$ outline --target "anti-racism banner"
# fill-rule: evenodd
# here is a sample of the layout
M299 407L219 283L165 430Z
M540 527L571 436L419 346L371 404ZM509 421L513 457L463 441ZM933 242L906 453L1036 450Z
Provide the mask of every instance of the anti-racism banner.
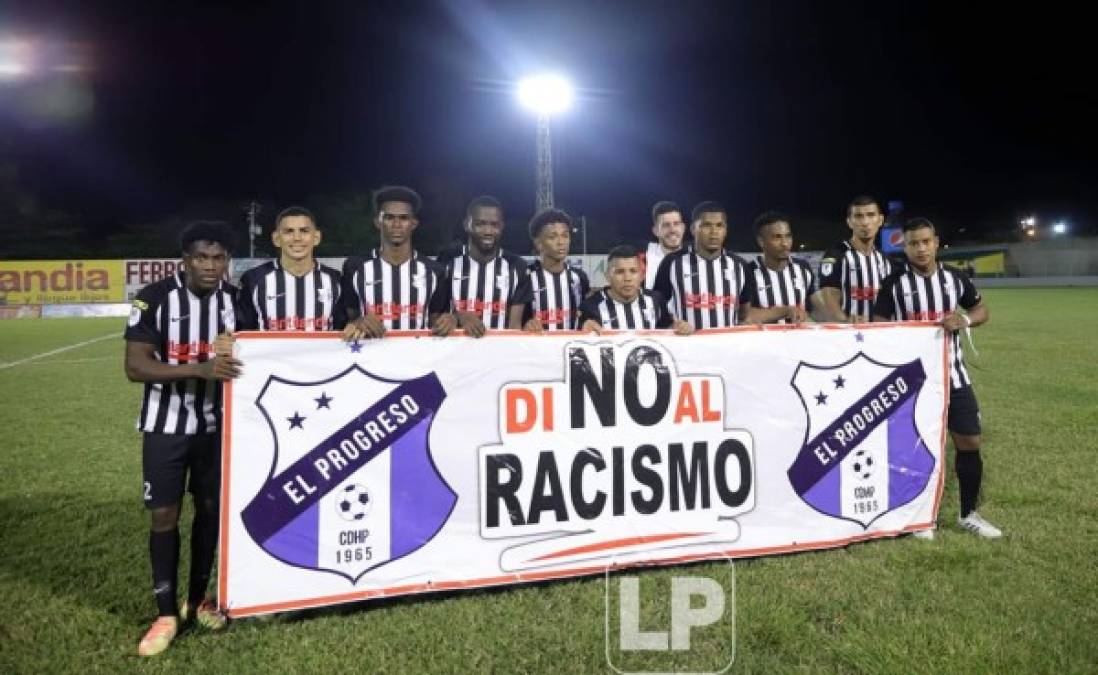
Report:
M122 260L74 260L27 261L0 261L0 305L36 305L92 303L123 303Z
M936 517L942 485L942 454L948 385L945 341L938 327L884 324L860 327L740 328L681 337L665 333L544 335L503 332L478 339L397 333L378 340L344 343L335 334L241 333L237 344L245 374L226 386L219 597L231 615L238 616L413 593L506 584L598 573L612 567L753 556L835 547L929 527Z

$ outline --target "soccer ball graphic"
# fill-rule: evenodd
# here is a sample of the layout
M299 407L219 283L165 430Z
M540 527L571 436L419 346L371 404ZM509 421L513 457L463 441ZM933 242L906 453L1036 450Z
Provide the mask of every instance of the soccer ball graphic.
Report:
M852 462L852 469L861 479L866 480L872 475L874 464L872 456L867 453L865 449L860 449L854 455Z
M352 483L344 487L340 492L336 501L336 509L341 518L348 521L361 521L368 513L372 504L372 499L369 492L365 486Z

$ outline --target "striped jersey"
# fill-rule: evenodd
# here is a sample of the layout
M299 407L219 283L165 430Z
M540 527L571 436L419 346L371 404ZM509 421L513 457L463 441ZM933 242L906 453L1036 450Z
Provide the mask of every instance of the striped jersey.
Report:
M924 276L909 268L894 274L885 281L876 300L873 312L875 316L890 320L907 321L940 321L949 314L957 311L958 307L968 310L982 303L982 297L968 277L955 268L937 263L937 267L930 276ZM964 364L960 330L952 334L949 345L949 355L951 366L951 385L954 389L968 386L971 382Z
M815 291L815 276L806 262L796 258L789 258L787 264L779 271L775 271L766 266L763 256L759 255L747 266L753 278L754 292L749 300L753 307L768 308L786 306L798 306L808 311L812 310L811 297ZM788 319L782 318L775 323L789 323Z
M743 321L740 315L741 304L749 302L754 294L754 278L749 272L745 263L737 256L723 252L712 260L708 260L698 255L692 247L667 255L660 264L655 283L655 290L668 299L675 318L688 322L696 329L732 327Z
M379 250L375 249L366 257L351 257L345 260L342 275L342 298L347 321L352 321L366 314L375 314L389 330L411 330L428 328L430 315L447 313L447 297L442 270L432 261L421 257L414 251L409 259L398 265L393 265L382 258Z
M553 273L546 270L539 259L531 265L515 292L514 303L524 305L525 309L523 319L524 323L531 318L538 318L544 329L550 331L579 329L579 309L590 288L588 277L583 270L566 265L561 272Z
M346 322L341 301L340 273L317 262L312 271L297 277L282 267L277 259L249 270L241 278L238 311L238 329L252 329L274 331L326 331L342 329Z
M629 330L663 328L671 326L671 319L666 310L666 304L658 291L641 290L636 299L626 303L620 302L612 297L607 288L592 295L581 303L579 322L580 327L588 320L593 320L606 329Z
M235 300L237 289L225 281L204 297L197 296L186 286L184 274L180 272L144 287L135 297L124 336L127 341L146 342L155 346L155 356L163 363L174 365L208 361L214 357L214 341L218 334L235 330ZM208 434L217 432L220 426L222 386L220 382L193 378L166 382L145 382L143 400L137 428L145 432L173 434Z
M874 302L882 282L892 271L892 265L882 253L876 249L867 254L856 250L847 239L837 246L827 251L821 259L819 273L821 287L829 287L839 289L841 293L841 308L846 314L854 316L871 317Z
M667 255L664 251L662 245L658 242L649 242L645 250L641 252L640 256L645 274L645 288L651 289L654 288L655 280L660 264Z
M515 292L526 271L526 262L517 255L501 250L491 259L483 263L476 260L469 254L468 247L463 246L461 250L454 253L451 258L439 261L445 263L449 297L452 311L458 313L474 313L480 317L487 329L507 329L508 310L511 305L518 304L515 300Z

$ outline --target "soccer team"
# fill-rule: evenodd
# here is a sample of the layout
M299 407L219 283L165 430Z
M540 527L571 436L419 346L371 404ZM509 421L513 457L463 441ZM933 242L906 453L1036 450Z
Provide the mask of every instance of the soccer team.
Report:
M949 335L951 387L947 422L956 450L961 527L982 537L997 538L1003 534L975 511L982 477L980 412L963 359L961 333L988 321L988 309L967 275L936 260L939 241L934 223L920 217L903 225L904 261L890 261L874 245L884 218L877 200L862 195L849 204L845 218L852 235L824 254L817 275L807 263L791 256L794 242L790 218L778 212L763 212L753 224L761 254L748 261L725 250L729 216L719 202L703 201L692 210L688 226L678 205L660 201L651 210L653 241L644 252L623 244L610 250L605 267L607 287L593 290L584 271L568 264L573 219L560 209L537 212L528 224L537 258L532 264L500 247L505 221L500 201L483 195L469 203L464 221L466 240L430 260L412 247L422 199L410 188L390 185L373 194L380 247L366 254L347 258L340 272L318 263L314 253L323 236L315 217L306 208L292 207L279 213L271 236L280 258L245 272L237 289L226 281L233 239L223 225L195 222L181 233L182 271L143 288L134 301L126 330L125 372L131 381L145 383L138 428L143 432L143 500L151 515L149 549L158 617L139 644L139 655L162 653L188 621L214 631L226 627L227 619L207 592L218 539L220 475L221 382L239 375L242 364L232 353L233 333L238 330L341 331L345 340L382 338L388 330L428 330L443 337L458 328L477 338L494 328L526 331L672 329L676 334L755 323L801 323L810 318L830 322L923 321L938 323ZM184 604L177 605L180 508L186 489L194 495L190 577ZM933 529L918 535L933 539Z

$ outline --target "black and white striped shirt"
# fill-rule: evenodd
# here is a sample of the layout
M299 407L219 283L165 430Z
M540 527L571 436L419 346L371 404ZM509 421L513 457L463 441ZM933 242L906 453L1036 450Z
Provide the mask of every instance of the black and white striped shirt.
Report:
M463 246L454 256L445 262L452 311L459 313L473 313L480 317L486 328L505 329L507 325L509 307L515 304L514 295L518 285L526 271L526 262L520 257L500 249L495 257L484 263L479 262L470 255L467 247Z
M580 327L588 320L593 320L606 329L631 330L665 328L670 326L672 320L666 311L666 305L658 291L641 290L639 294L634 300L627 303L620 302L611 296L608 288L596 293L581 303L579 322Z
M400 265L393 265L383 259L376 248L368 257L350 257L344 263L342 275L344 309L348 322L367 314L375 314L387 329L398 330L428 329L430 315L446 313L448 300L443 281L443 272L435 263L413 252L411 257Z
M565 265L564 269L558 273L547 272L539 259L531 265L515 292L514 303L524 305L524 323L531 318L538 318L544 329L550 331L579 329L579 307L589 291L589 279L583 270Z
M922 276L911 268L894 274L885 281L876 300L873 312L875 316L897 321L940 321L959 307L969 310L983 302L980 294L967 276L957 269L937 263L937 267L930 276ZM971 384L964 362L960 331L952 334L949 345L951 369L951 387L957 389Z
M235 330L235 298L237 289L226 282L204 297L199 297L187 288L183 272L147 285L136 295L124 336L126 340L150 343L156 347L155 356L163 363L174 365L208 361L214 357L214 339L223 332ZM217 432L220 428L222 387L220 382L195 378L168 382L146 382L137 428L145 432L175 434L208 434Z
M815 290L815 277L806 261L790 257L781 271L772 270L766 266L763 256L759 255L750 263L749 270L754 282L754 292L750 299L752 306L762 308L789 306L798 306L807 311L813 310L811 298ZM790 320L782 318L775 323L786 323Z
M340 299L340 273L317 262L312 271L300 276L295 276L281 266L280 262L276 260L261 265L248 271L242 276L238 310L238 329L252 329L274 331L326 331L342 329L346 322Z
M663 297L667 297L675 318L689 322L695 329L731 327L741 323L740 304L749 302L754 293L754 280L745 263L737 256L723 252L712 260L705 259L690 248L671 253L664 258L656 275L655 288Z
M892 271L892 265L879 250L875 249L868 254L855 250L849 241L843 241L836 247L827 251L821 260L819 274L821 287L829 287L839 289L841 293L841 308L846 314L854 316L871 317L874 301L883 281Z

